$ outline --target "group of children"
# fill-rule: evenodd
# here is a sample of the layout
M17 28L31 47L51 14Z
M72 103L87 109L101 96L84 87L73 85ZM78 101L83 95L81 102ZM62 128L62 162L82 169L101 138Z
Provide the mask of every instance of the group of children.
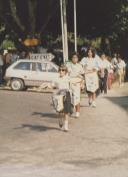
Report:
M95 50L91 46L87 51L87 56L85 57L79 62L79 57L77 53L72 54L71 58L71 62L66 65L61 65L59 68L59 77L56 81L55 85L56 85L57 90L53 95L53 102L56 109L59 114L60 114L59 125L62 130L66 132L69 130L68 125L68 123L69 115L72 114L72 116L78 118L80 115L80 99L81 89L85 84L86 92L88 95L88 102L89 106L96 108L96 93L99 88L100 88L101 94L103 91L105 95L107 93L107 89L108 77L109 79L109 87L111 87L112 78L113 72L113 68L112 64L108 61L104 53L103 55L102 53L101 57L96 56ZM57 110L57 106L59 107Z

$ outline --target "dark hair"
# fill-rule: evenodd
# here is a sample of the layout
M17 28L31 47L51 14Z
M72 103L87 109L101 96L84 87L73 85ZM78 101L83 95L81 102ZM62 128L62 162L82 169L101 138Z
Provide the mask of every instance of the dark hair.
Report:
M103 52L100 54L100 58L103 54L104 55L106 56L105 52Z
M71 55L71 59L74 57L72 56L77 56L79 59L79 54L77 52L73 52Z
M87 50L86 55L86 57L88 57L88 53L91 49L92 55L92 57L95 58L95 54L96 52L94 48L93 47L89 47Z

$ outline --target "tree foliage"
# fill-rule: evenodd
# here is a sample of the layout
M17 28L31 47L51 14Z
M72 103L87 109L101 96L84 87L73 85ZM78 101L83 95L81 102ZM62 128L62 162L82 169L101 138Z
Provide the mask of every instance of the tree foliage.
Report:
M61 28L60 19L60 15L59 0L49 0L45 1L39 0L0 0L0 31L1 41L3 40L5 35L8 34L13 35L13 39L24 38L28 36L32 36L36 34L40 35L45 33L49 31L51 33L55 32L56 28L55 24L59 24L59 34L61 34ZM126 45L128 45L128 36L127 38L128 30L128 0L96 0L98 1L90 0L86 1L86 5L84 0L80 0L82 1L77 0L78 20L78 34L80 34L79 31L80 28L83 29L84 34L85 34L84 38L92 39L92 38L96 39L100 37L109 38L112 46L114 50L121 50L121 48L125 48ZM73 8L73 0L67 0L67 4L68 6L67 10L68 20L68 26L69 32L73 32ZM55 30L47 27L51 21L53 21ZM81 14L81 10L84 15L85 12L87 16L86 21ZM84 43L84 39L79 38L79 44ZM98 15L92 16L89 14L93 11ZM94 47L96 44L99 45L99 40L93 43ZM90 22L91 27L87 27ZM103 20L102 16L106 17ZM79 25L83 25L81 28ZM82 3L85 5L83 7Z

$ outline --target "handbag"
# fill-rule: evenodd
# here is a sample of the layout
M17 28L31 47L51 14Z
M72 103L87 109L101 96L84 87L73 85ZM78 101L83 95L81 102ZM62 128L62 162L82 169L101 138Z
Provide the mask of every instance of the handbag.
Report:
M64 99L64 95L54 95L52 96L53 106L57 113L58 112L62 112L64 108L64 103L63 105L64 101L63 102Z

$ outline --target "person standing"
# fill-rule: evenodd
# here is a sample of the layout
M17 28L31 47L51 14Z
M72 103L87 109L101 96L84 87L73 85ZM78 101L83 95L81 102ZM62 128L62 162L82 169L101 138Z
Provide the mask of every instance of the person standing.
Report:
M107 87L108 83L107 85L108 79L108 72L111 67L112 67L111 63L107 60L107 57L104 52L103 54L102 52L101 57L100 72L99 71L100 79L100 89L102 94L104 91L104 94L107 94Z
M5 53L5 55L3 57L4 64L3 65L3 78L4 78L6 71L9 66L11 65L12 61L11 62L12 54L9 52ZM6 81L3 79L3 83L4 82Z
M71 87L73 95L73 104L75 108L75 113L74 111L73 117L74 117L78 118L80 115L80 99L81 85L83 80L83 76L82 76L84 73L84 71L81 65L81 64L78 63L79 59L79 57L77 53L73 53L71 57L71 62L67 64L68 69L68 73L70 77L71 81Z
M119 56L118 55L118 60L117 58L118 61L117 66L117 70L119 85L120 87L124 85L125 69L126 65L123 59Z
M97 73L98 69L98 64L95 57L95 49L91 47L89 47L87 51L86 57L83 58L80 63L81 63L84 69L85 73L85 78L86 90L88 95L89 101L88 99L89 106L96 107L96 101L95 103L96 97L96 90L97 90L99 86L98 81L98 77Z

